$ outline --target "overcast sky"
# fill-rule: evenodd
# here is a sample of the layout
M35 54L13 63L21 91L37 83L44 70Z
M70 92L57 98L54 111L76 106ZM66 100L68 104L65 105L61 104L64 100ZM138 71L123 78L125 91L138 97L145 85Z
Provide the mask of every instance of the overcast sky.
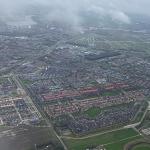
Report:
M75 25L79 24L81 20L79 13L80 11L87 12L94 12L98 15L109 15L112 19L120 21L125 23L129 23L132 21L128 13L130 13L145 14L150 15L150 9L149 11L150 5L150 0L0 0L0 19L6 22L20 21L25 22L25 20L28 20L31 24L34 23L29 17L25 17L24 12L28 7L34 6L38 7L41 11L45 9L45 8L49 11L43 16L48 18L46 19L52 20L56 20L69 22Z

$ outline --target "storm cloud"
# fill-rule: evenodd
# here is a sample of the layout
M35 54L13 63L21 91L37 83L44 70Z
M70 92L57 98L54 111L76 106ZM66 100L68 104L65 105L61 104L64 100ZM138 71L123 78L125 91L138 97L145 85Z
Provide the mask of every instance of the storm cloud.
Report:
M30 11L34 8L38 9L39 12L42 12L43 17L50 21L56 21L65 22L72 25L77 26L82 22L82 17L81 19L80 12L83 12L94 13L98 16L106 16L104 15L111 17L113 21L114 20L129 24L129 23L133 22L132 21L129 14L131 13L138 14L143 14L150 15L149 7L150 5L150 1L148 0L4 0L6 1L0 0L0 20L8 24L19 23L26 26L26 22L30 24L34 24L35 23L31 18L32 15L34 15L33 11ZM32 9L29 11L27 10Z

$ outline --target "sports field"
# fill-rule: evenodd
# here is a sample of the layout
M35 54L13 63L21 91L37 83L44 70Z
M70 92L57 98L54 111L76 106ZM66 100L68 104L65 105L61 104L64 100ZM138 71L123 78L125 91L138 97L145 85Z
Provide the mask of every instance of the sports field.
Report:
M68 138L70 137L66 138L63 139L66 144L67 145L69 150L85 150L86 148L99 146L100 145L105 145L103 146L107 148L107 150L123 150L124 145L131 141L142 138L135 130L131 129L122 129L120 130L119 130L107 133L101 134L92 135L87 137L77 138L79 139Z

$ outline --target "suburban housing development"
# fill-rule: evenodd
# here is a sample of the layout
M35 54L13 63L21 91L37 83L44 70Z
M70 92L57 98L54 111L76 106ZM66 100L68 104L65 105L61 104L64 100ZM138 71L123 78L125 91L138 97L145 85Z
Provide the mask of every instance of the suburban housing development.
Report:
M148 15L127 13L127 16L112 6L116 6L114 0L112 1L111 9L104 15L98 15L99 9L103 12L108 7L101 8L98 3L89 1L89 9L84 12L84 9L77 14L82 18L79 25L77 16L72 14L77 11L73 5L83 8L77 4L79 4L79 0L76 2L65 0L64 4L58 0L54 6L44 0L46 2L31 6L27 9L19 5L25 12L20 13L16 20L23 18L29 20L25 22L17 22L17 24L12 24L11 18L7 23L0 19L0 150L150 150L150 32L149 23L150 19ZM61 13L59 20L53 20L59 13L59 9ZM55 15L47 12L55 10ZM35 14L24 17L24 13L31 14ZM93 8L96 12L90 13ZM59 5L58 10L54 7ZM131 19L127 18L128 14ZM50 15L50 19L46 19ZM122 20L122 16L125 21Z

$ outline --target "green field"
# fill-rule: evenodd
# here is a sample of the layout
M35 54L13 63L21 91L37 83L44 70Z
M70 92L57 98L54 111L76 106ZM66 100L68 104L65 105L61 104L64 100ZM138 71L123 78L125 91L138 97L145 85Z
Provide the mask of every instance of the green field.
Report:
M100 108L91 108L87 110L88 111L83 112L89 116L89 117L94 118L99 114L100 114L101 110Z
M123 149L126 144L131 142L132 141L136 141L137 139L141 139L141 136L136 136L138 137L133 137L126 139L124 139L120 141L116 142L112 144L108 144L104 147L108 150L123 150ZM142 150L143 150L143 149L142 148Z
M84 111L84 114L88 115L91 119L92 118L98 117L96 116L106 110L112 109L112 108L127 107L127 106L132 104L132 105L135 103L131 102L127 104L118 104L120 105L111 106L103 108L94 107L87 109L89 110ZM139 120L140 120L143 114L143 112L137 116ZM77 114L80 115L82 114ZM75 115L77 115L76 113Z
M108 150L123 150L124 145L133 140L135 140L141 138L141 137L135 130L131 129L124 129L116 131L115 131L108 133L103 134L90 137L77 139L69 139L65 138L63 139L66 144L67 145L69 150L84 150L89 147L93 146L94 147L101 145L104 145L107 149Z
M117 91L106 92L102 93L102 96L115 96L121 94L121 91L119 90Z
M33 82L29 80L24 80L26 79L22 80L22 83L25 84L31 84Z

